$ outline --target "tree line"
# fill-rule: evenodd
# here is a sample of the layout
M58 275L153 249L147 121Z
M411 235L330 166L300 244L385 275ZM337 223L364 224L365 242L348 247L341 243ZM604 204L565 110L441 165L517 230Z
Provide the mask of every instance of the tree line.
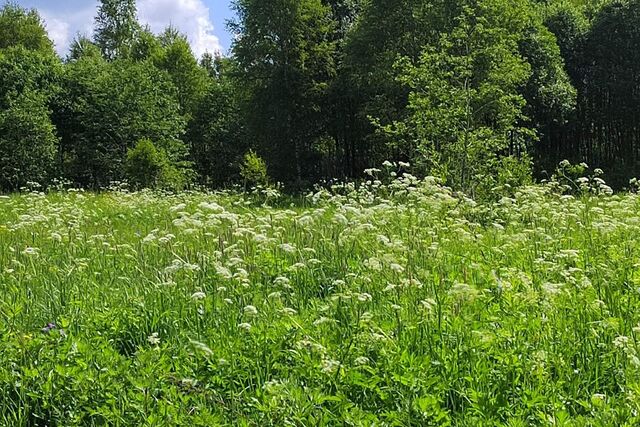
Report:
M546 0L234 0L235 19L227 25L235 37L228 57L208 53L196 59L186 36L171 26L158 35L138 22L135 0L102 0L96 12L93 35L78 35L64 57L57 54L39 13L8 2L0 10L0 191L14 191L35 182L48 186L61 180L87 188L100 188L122 180L135 187L185 188L197 184L217 188L235 184L253 185L279 181L295 191L332 178L355 179L387 160L410 163L412 174L436 176L451 187L478 196L490 196L498 187L515 187L536 177L547 178L561 159L604 169L614 184L623 185L640 169L640 5L640 0L581 1Z

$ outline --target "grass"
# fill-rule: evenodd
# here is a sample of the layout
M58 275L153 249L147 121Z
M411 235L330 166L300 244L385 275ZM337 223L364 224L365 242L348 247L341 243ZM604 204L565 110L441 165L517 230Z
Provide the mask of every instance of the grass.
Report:
M270 208L238 195L193 193L175 195L141 192L23 194L0 198L0 426L200 426L233 425L260 426L372 425L423 426L591 426L638 425L640 401L640 268L640 199L635 195L564 196L551 185L531 186L495 203L477 203L455 195L432 180L418 181L408 176L385 184L375 181L358 188L347 185L309 195L304 207Z

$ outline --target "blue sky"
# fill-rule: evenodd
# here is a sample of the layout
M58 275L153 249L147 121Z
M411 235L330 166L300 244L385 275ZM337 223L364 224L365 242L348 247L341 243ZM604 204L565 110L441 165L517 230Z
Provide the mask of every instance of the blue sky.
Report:
M225 53L229 49L231 36L226 30L225 23L232 15L230 8L230 0L138 0L138 7L139 19L143 24L148 24L154 32L159 32L169 24L176 26L188 36L194 50L199 57L203 52L219 50ZM98 0L16 0L19 4L25 7L38 9L46 23L50 36L56 44L56 48L61 55L66 54L68 46L78 32L90 36Z

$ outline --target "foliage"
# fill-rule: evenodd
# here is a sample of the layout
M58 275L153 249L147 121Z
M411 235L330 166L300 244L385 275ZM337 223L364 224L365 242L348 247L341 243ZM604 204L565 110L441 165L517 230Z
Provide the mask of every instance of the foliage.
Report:
M47 183L53 171L54 162L58 143L54 127L51 122L46 98L41 94L27 89L19 94L18 98L8 104L0 112L0 190L9 191L19 189L30 182Z
M62 84L63 92L59 98L54 117L61 139L61 155L64 161L65 174L75 182L86 186L99 187L107 186L112 181L122 181L125 177L124 165L128 150L142 139L150 139L157 147L165 152L169 162L187 174L188 165L184 163L189 152L182 139L185 128L185 121L180 110L175 89L167 75L148 62L133 62L126 60L105 61L100 58L82 58L67 65Z
M128 180L137 187L146 188L155 188L161 175L166 161L161 151L157 150L152 141L146 139L142 139L136 144L134 148L128 150L126 163L126 167Z
M0 50L0 191L16 191L30 181L46 184L52 174L58 141L56 130L51 121L49 107L50 101L57 91L60 68L59 60L53 56L29 50L20 45Z
M53 53L53 44L48 35L42 19L36 9L26 10L15 3L7 2L0 9L0 49L5 49L10 47L21 46L26 49L40 52L46 55Z
M33 78L29 97L43 100L35 110L44 118L50 110L59 144L57 175L83 186L99 187L124 177L126 153L141 139L149 138L167 157L178 177L190 175L188 160L194 164L200 183L217 188L238 181L242 155L251 149L262 154L274 179L297 192L332 178L363 178L361 171L387 160L410 162L418 175L435 174L455 188L476 196L498 196L493 188L528 182L526 171L530 166L539 178L547 178L560 160L583 161L608 171L607 179L617 188L624 187L640 166L638 119L638 21L640 0L458 0L235 0L236 19L229 24L235 38L228 58L214 51L196 59L187 37L171 25L158 35L137 22L135 0L103 0L99 2L93 37L76 36L61 66L39 14L9 2L0 9L0 51L24 48L66 77L60 93L57 78L37 80L32 56L13 57L17 69L25 70L0 82L13 103L13 77L18 83ZM140 72L140 89L134 88Z
M494 0L486 0L467 5L456 19L455 27L451 32L443 33L435 46L426 49L416 67L407 60L399 64L403 71L399 80L410 88L409 105L410 116L404 121L384 128L398 140L397 150L417 162L417 166L427 173L436 175L447 181L453 188L475 194L490 194L501 169L506 164L501 161L502 156L516 156L526 151L527 143L533 136L531 131L519 125L523 117L524 99L518 89L527 82L531 72L529 65L519 53L519 30L507 26L523 22L522 8L515 6L510 9L499 7Z
M69 61L75 61L80 59L84 57L88 57L99 58L102 54L99 47L93 42L89 38L82 36L77 36L71 44L69 52L67 59Z
M634 264L640 252L637 195L562 195L552 184L522 188L496 202L475 203L428 179L403 175L391 180L378 172L380 183L342 184L310 194L304 206L282 209L247 206L246 198L234 194L129 192L28 194L0 198L0 283L0 424L21 427L37 425L341 425L500 426L561 424L570 426L639 424L640 380L638 365L639 279Z
M160 35L159 40L161 48L152 58L155 64L159 69L164 70L170 75L178 94L178 100L184 112L190 114L192 113L206 92L208 83L207 76L207 72L202 68L198 66L198 63L192 52L189 44L185 35L179 33L175 28L169 27Z
M248 150L248 144L243 127L239 104L233 84L225 77L214 80L196 107L188 127L186 138L190 143L190 150L195 169L200 176L202 182L215 187L219 187L239 180L240 165L243 154Z
M112 60L118 58L127 58L131 53L131 49L140 27L137 21L137 9L135 0L100 0L97 15L95 19L94 41L99 48L106 59Z
M239 87L243 88L244 114L248 134L265 158L273 175L277 180L290 183L299 188L307 182L322 175L322 143L325 133L320 105L327 89L327 85L334 73L333 54L335 46L329 39L332 29L330 9L320 0L238 0L233 3L239 19L229 27L239 35L233 45L233 52L238 65L236 75Z
M251 150L244 155L243 161L240 167L240 175L244 181L245 189L259 186L263 187L268 185L269 180L265 161L256 153Z

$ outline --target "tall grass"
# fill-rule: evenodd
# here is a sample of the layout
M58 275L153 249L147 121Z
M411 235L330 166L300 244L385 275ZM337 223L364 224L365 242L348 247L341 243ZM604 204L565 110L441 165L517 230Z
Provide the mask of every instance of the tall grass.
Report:
M140 426L286 425L423 426L638 425L640 400L640 269L640 199L634 195L600 195L566 196L550 185L527 187L494 203L478 203L454 194L431 179L418 180L407 174L391 181L338 186L309 195L304 207L270 208L238 195L194 193L172 195L143 192L25 194L0 198L0 426Z

